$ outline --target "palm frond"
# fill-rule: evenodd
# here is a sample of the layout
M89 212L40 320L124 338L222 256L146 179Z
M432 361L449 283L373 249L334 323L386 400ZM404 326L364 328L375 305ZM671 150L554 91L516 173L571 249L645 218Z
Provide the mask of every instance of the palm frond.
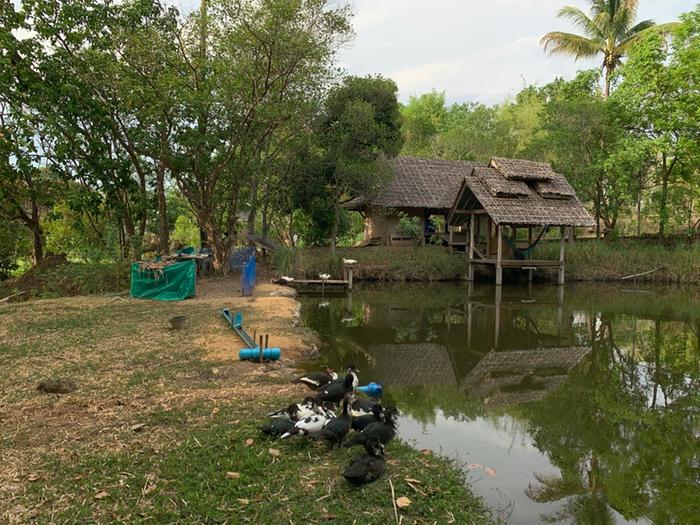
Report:
M558 11L557 16L561 18L566 18L571 21L574 25L578 27L587 35L592 38L604 39L604 36L600 26L592 19L581 10L577 8L569 6L565 6Z
M647 20L637 24L628 31L621 39L616 47L616 53L623 56L629 49L633 45L648 31L652 30L663 35L667 35L672 32L674 28L678 26L678 23L671 23L656 25L652 20Z
M593 57L604 51L604 42L598 39L592 39L571 33L559 32L550 32L543 37L540 42L544 47L545 51L551 55L560 54L564 54L573 55L576 59Z

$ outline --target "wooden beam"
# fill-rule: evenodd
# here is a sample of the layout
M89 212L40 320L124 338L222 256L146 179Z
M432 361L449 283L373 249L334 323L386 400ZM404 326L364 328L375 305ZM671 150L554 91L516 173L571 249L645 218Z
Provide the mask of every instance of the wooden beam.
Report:
M474 279L474 268L473 264L474 254L474 236L475 232L476 216L472 215L470 220L469 237L469 244L468 255L469 259L468 268L468 275L467 280L471 283Z
M560 245L559 264L558 281L558 285L565 285L565 249L566 233L566 229L563 225L560 229Z
M502 259L502 227L499 223L497 226L497 248L496 271L496 285L501 287L502 283L502 267L501 263Z

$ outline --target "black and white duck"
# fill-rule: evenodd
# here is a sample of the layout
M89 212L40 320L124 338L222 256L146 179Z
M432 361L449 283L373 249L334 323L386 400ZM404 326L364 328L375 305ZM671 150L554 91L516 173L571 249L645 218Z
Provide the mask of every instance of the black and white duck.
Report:
M270 422L259 427L259 430L265 435L271 437L279 437L288 432L295 426L295 422L288 419L275 418L270 420Z
M351 484L358 486L373 482L379 478L385 470L385 465L384 448L381 442L375 437L371 437L364 444L366 454L353 458L348 466L343 473L344 478Z
M339 375L329 368L326 368L326 370L322 372L312 372L299 377L292 381L292 383L300 383L305 385L312 390L316 390L337 379Z
M373 405L370 413L361 413L363 414L355 417L351 411L352 419L351 425L353 430L360 432L367 426L370 424L384 421L383 414L384 410L381 404Z
M317 412L316 407L313 397L306 397L302 403L297 403L291 404L284 408L268 414L268 417L275 419L283 419L293 421L297 421Z
M351 364L346 366L345 371L346 374L351 374L353 377L352 386L354 390L359 384L359 380L358 376L359 370L353 365ZM329 384L337 383L341 383L344 381L344 377L339 377Z
M392 440L396 434L396 418L398 411L393 407L388 407L384 410L383 421L368 424L363 430L347 439L344 444L345 447L351 447L357 445L364 445L371 438L377 438L382 444L386 444Z
M286 432L280 438L284 439L295 436L313 436L321 432L326 424L332 419L320 414L314 414L296 422L293 428Z
M329 444L329 448L340 447L345 437L351 429L351 417L349 411L349 397L347 394L342 401L342 412L340 416L327 422L322 431L315 436L315 439L323 439Z
M369 415L373 413L374 407L380 404L376 401L362 398L355 398L352 403L350 408L350 412L353 417L359 417L365 415Z
M349 393L353 391L353 374L349 373L343 378L342 382L335 381L330 383L324 387L320 389L314 400L318 403L329 402L338 403Z

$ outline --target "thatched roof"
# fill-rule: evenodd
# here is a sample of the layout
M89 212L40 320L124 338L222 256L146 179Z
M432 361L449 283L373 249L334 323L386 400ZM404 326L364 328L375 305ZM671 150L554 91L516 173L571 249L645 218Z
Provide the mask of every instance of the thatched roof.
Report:
M595 223L587 211L577 198L573 189L562 175L555 173L549 165L530 161L499 159L493 159L488 167L476 167L465 177L449 216L450 224L463 224L468 218L467 211L483 209L497 224L569 226L591 226Z
M352 210L364 210L372 207L383 208L425 208L447 213L453 204L465 177L469 175L474 167L482 164L474 162L462 161L453 161L400 157L393 160L394 166L393 177L375 196L354 199L344 204L346 208Z

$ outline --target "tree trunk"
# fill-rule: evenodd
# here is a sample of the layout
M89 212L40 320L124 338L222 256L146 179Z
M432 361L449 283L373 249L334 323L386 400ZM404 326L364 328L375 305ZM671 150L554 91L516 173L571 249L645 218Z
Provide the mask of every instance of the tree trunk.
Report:
M257 217L258 197L257 199L258 189L258 175L254 174L252 182L251 189L250 210L248 216L247 232L250 236L255 234L255 225Z
M167 213L167 204L164 185L165 175L165 165L161 160L156 173L156 187L158 203L159 233L159 251L163 254L169 253L169 227Z
M596 238L600 238L601 234L600 227L601 218L602 192L602 186L599 180L596 184L596 191L595 214L595 224L596 222L595 230L595 234Z
M637 229L637 237L640 238L641 236L641 207L642 197L641 190L638 194L637 199L636 215Z
M609 67L605 67L605 83L604 98L607 99L609 98L611 90L612 71Z
M340 213L339 206L336 198L334 204L334 218L332 227L331 238L331 252L334 256L336 252L336 243L337 239L338 225Z
M658 234L660 238L664 237L666 233L665 227L668 220L667 199L668 201L668 190L670 174L670 170L668 166L666 153L662 153L662 187L659 205L659 227Z

